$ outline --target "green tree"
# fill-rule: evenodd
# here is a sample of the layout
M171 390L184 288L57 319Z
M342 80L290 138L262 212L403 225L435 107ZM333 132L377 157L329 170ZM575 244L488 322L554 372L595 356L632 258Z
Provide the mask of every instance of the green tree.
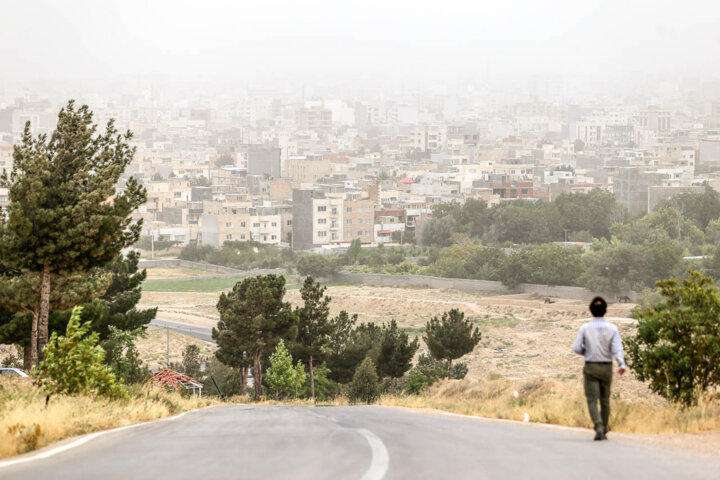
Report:
M687 279L681 281L673 278L656 282L664 301L635 313L638 324L635 336L625 339L625 345L630 366L641 381L649 381L651 390L674 402L690 405L697 402L699 395L720 384L720 298L711 278L703 276L700 272L691 270Z
M141 329L130 331L119 329L111 326L109 338L102 344L102 348L107 352L104 361L111 368L117 379L126 384L133 384L142 383L149 379L151 372L141 359L135 343L136 338L146 336L145 332Z
M577 248L569 248L553 243L541 245L533 250L530 255L530 264L529 266L531 271L530 282L534 283L552 285L565 285L570 286L575 285L580 276L584 273L585 267L581 257L582 251Z
M448 361L448 376L452 376L452 361L472 351L481 339L481 333L476 327L473 331L473 324L464 318L464 313L456 309L443 313L441 318L433 317L426 325L426 334L423 338L430 352L435 359Z
M283 276L270 274L247 278L237 283L230 292L221 294L217 305L220 315L220 320L212 332L213 338L217 343L218 349L215 354L219 360L228 365L240 368L246 365L249 355L252 359L254 368L255 400L259 402L262 385L262 367L261 360L264 350L277 344L295 324L295 318L288 303L283 301L285 290L285 280Z
M36 378L35 383L49 393L74 395L78 394L87 395L95 394L113 398L123 397L127 395L121 384L117 382L111 368L103 362L106 353L98 344L98 333L88 334L90 327L89 323L80 324L80 312L83 307L76 307L68 323L65 336L59 336L54 332L45 350L45 358L34 372Z
M0 343L10 343L24 347L24 368L28 370L37 364L39 354L37 337L42 277L38 274L30 272L22 274L17 271L5 270L6 275L0 276L0 307L5 312L11 312L15 315L5 315L0 324ZM51 292L49 303L52 310L63 310L71 308L105 292L110 282L109 276L97 268L88 275L51 276L55 287ZM56 332L61 332L65 330L69 316L69 311L67 317L60 325L53 321Z
M290 353L285 346L284 341L280 340L273 353L270 357L270 366L266 373L266 380L269 387L279 393L287 395L297 396L299 388L305 383L307 375L303 366L302 361L298 361L296 366L293 366L293 359ZM314 386L313 391L312 395L314 395Z
M201 354L200 349L197 345L189 344L185 346L182 355L182 361L179 363L171 363L170 368L180 372L197 380L201 379L202 372L201 371L201 366L205 359Z
M354 374L349 390L349 399L351 403L363 403L370 404L375 402L379 396L380 390L378 377L375 365L371 358L366 357L357 368Z
M116 191L116 185L126 167L133 159L134 149L127 145L133 134L118 134L113 121L109 121L104 134L96 134L97 126L92 123L92 113L86 105L77 109L71 100L59 113L57 127L48 140L44 134L34 139L30 132L30 123L26 124L21 144L15 147L13 156L14 164L9 176L5 171L0 179L0 186L8 189L9 205L0 225L0 255L5 263L14 268L42 275L37 336L39 357L48 340L52 274L67 275L88 272L111 261L121 250L137 241L141 230L141 221L133 222L129 215L146 200L146 190L131 176L120 193Z
M315 283L312 277L306 277L300 292L303 303L302 307L296 309L297 322L297 337L294 348L300 358L307 359L310 377L311 397L314 402L315 397L314 366L314 360L322 361L326 359L331 352L330 344L335 324L329 320L329 304L332 298L325 296L326 287L322 287L319 283Z
M362 250L362 246L360 238L355 238L351 243L346 254L347 258L347 263L351 265L356 263L360 256Z
M331 276L338 271L338 265L335 258L327 255L315 254L307 254L300 257L297 262L297 272L302 276L307 276L327 278Z
M363 360L368 357L375 362L379 354L380 343L382 338L382 328L371 322L361 324L352 329L343 343L339 348L334 348L332 354L328 360L327 364L331 371L331 379L340 383L347 383L351 380L355 371Z
M378 372L381 377L389 377L392 379L401 378L412 366L412 359L419 346L417 337L412 341L409 340L408 334L398 329L397 322L393 319L388 326L383 325L382 337L377 362ZM391 387L394 389L394 382Z

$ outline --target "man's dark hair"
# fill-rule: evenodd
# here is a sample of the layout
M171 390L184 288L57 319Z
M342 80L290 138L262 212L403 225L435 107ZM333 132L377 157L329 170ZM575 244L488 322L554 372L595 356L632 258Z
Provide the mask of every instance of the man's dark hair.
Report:
M595 297L591 302L589 307L591 312L594 317L602 317L606 314L607 308L607 304L605 300L601 297Z

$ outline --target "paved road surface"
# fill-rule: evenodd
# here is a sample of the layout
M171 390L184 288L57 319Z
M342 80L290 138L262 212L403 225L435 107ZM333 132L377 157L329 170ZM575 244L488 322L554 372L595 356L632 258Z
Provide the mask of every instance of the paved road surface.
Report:
M107 434L54 456L0 469L0 479L46 480L109 479L143 479L174 480L206 478L229 479L421 479L633 479L720 479L720 463L702 457L659 450L621 441L593 442L591 432L568 431L382 407L315 407L227 406L192 412L178 419Z
M211 332L211 328L198 326L156 318L151 321L150 326L163 329L168 328L170 331L190 336L214 343Z

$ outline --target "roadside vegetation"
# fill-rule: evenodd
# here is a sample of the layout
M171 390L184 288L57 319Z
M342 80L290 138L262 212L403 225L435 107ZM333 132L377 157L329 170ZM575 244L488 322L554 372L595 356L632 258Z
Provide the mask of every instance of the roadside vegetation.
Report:
M167 417L184 411L218 403L212 398L185 398L178 392L167 392L151 385L133 385L127 389L127 397L122 399L109 399L92 395L53 395L48 403L46 392L26 379L15 380L2 378L0 384L0 458L28 452L63 439L92 432Z

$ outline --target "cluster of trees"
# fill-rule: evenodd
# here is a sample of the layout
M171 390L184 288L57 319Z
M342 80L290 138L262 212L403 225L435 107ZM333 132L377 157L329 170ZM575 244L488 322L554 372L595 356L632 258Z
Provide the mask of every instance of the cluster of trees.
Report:
M382 380L393 390L399 378L405 377L412 366L412 360L419 346L419 340L410 338L393 320L389 324L357 323L357 316L342 311L332 318L330 314L330 298L325 293L327 289L307 276L300 292L304 304L294 309L284 300L285 280L283 276L265 275L245 279L237 283L231 292L222 294L218 302L220 320L213 332L218 348L215 354L217 360L236 371L241 393L247 392L247 379L252 368L255 400L259 399L265 387L275 394L324 399L337 394L345 384L351 398L364 401L373 396L372 391L379 391L378 381ZM454 371L450 362L473 350L481 334L456 310L428 322L424 339L435 361L447 366L447 375L425 377L428 382L448 376Z
M425 245L442 247L449 246L454 233L464 233L475 239L488 243L539 244L564 240L566 231L572 233L571 239L586 238L608 238L613 224L624 219L624 213L617 203L613 194L596 188L588 194L562 195L552 202L536 202L524 200L503 203L489 208L483 200L469 199L463 204L453 203L442 203L433 208L433 218L423 226L422 240Z
M130 379L142 369L131 339L142 333L155 314L155 310L138 311L135 307L140 298L140 286L146 274L138 271L138 254L134 251L125 256L120 252L138 240L142 223L131 219L131 213L147 200L145 189L130 177L120 192L116 187L124 170L133 158L134 150L128 144L132 133L119 134L111 120L103 133L98 132L87 105L77 108L71 100L59 113L56 130L49 136L31 137L29 122L25 128L21 144L15 147L13 170L0 176L0 186L8 189L9 204L0 217L0 343L17 345L23 349L23 366L27 369L39 366L38 373L50 375L57 369L64 350L89 331L92 342L102 342L111 354L106 356L103 347L101 358L109 370L116 369L117 377ZM94 348L80 351L91 359L100 359L100 352ZM53 335L53 346L47 345Z
M209 246L199 246L195 244L190 244L181 250L179 257L184 260L206 263L245 270L259 268L292 268L295 264L296 260L294 252L290 249L275 246L252 241L228 241L220 248Z
M628 218L610 193L598 189L586 194L562 195L552 202L513 201L490 208L481 200L470 199L462 205L454 203L435 206L433 218L425 224L422 238L427 247L421 260L417 263L394 259L394 264L381 256L352 269L359 272L398 274L415 274L500 281L511 287L521 283L578 286L613 292L651 288L660 279L682 275L688 266L700 267L705 274L720 280L720 193L708 187L703 193L684 193L660 203L654 212L635 218ZM575 247L564 248L557 243L565 239L590 243L588 251ZM689 265L684 256L705 256L704 260Z

